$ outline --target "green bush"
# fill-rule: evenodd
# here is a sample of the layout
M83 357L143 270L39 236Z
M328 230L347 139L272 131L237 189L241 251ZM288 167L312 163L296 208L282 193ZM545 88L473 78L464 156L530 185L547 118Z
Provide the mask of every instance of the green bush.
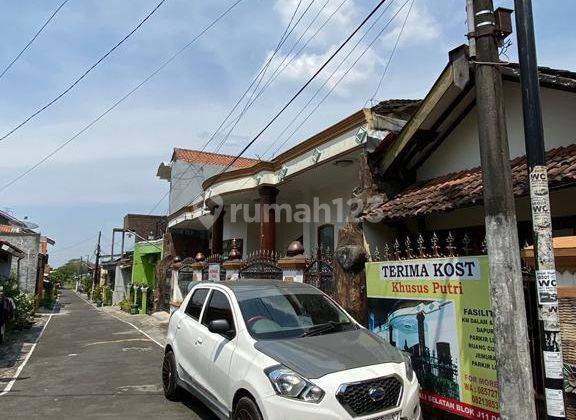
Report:
M15 304L15 318L13 325L17 328L21 328L29 325L34 314L35 304L34 296L22 292L19 288L17 280L13 277L6 279L0 279L0 285L2 288L5 296L13 299Z
M92 295L92 300L97 303L99 302L102 303L103 299L103 290L102 286L98 286L94 288L94 291Z
M86 293L90 298L92 286L92 278L88 277L90 276L85 276L83 279L83 286L84 293Z
M126 311L124 312L130 313L132 303L131 302L129 299L125 299L121 301L119 305L120 305L121 310Z
M113 293L111 288L110 287L106 285L103 289L103 301L104 305L112 305L112 297Z

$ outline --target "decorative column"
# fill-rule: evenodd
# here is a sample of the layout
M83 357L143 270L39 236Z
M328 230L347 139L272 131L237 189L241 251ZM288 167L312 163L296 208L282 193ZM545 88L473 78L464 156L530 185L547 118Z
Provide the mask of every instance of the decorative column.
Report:
M275 251L276 247L275 234L276 229L275 220L275 211L274 204L276 204L276 198L279 191L275 187L269 186L262 186L259 188L260 204L260 250L266 250Z
M180 290L178 281L179 277L179 271L182 265L180 257L175 257L173 262L171 266L171 286L170 309L170 313L172 313L178 309L183 301L183 297Z
M142 292L142 297L140 310L140 314L147 314L147 294L148 288L149 287L145 286L141 288Z
M288 247L287 252L287 256L279 260L278 265L283 269L283 281L290 282L304 282L304 273L306 266L306 259L303 246L299 241L293 241Z
M222 254L223 250L223 234L224 214L224 210L223 208L215 220L211 230L212 234L212 248L211 252L214 256L214 254ZM213 207L212 212L214 213L218 211L218 207Z
M242 264L241 258L242 256L237 246L237 240L233 238L230 252L227 260L223 264L223 269L226 270L226 280L239 280L239 271Z
M202 271L205 264L205 257L203 253L202 252L198 252L195 257L195 262L191 265L193 272L193 281L202 281Z

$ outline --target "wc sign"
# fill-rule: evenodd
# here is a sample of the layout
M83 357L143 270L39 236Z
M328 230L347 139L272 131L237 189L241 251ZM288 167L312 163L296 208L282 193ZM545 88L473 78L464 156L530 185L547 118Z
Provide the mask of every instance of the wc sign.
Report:
M557 287L556 274L555 270L536 270L536 277L538 296L538 303L541 305L552 305L557 303Z

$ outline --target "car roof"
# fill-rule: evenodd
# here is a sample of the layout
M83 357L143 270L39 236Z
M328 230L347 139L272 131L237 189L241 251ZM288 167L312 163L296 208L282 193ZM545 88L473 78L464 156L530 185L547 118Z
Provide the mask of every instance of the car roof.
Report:
M238 299L247 299L267 294L303 293L312 294L322 294L321 291L310 285L298 282L288 282L276 280L250 279L241 279L239 280L217 282L203 282L198 284L203 285L207 285L222 286L232 291Z

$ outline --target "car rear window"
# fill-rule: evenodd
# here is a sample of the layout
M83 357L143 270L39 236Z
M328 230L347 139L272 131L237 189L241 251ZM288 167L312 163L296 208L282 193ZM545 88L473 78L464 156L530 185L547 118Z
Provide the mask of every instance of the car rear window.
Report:
M208 294L209 289L203 288L194 291L192 295L186 308L185 313L196 320L198 320L205 300Z

